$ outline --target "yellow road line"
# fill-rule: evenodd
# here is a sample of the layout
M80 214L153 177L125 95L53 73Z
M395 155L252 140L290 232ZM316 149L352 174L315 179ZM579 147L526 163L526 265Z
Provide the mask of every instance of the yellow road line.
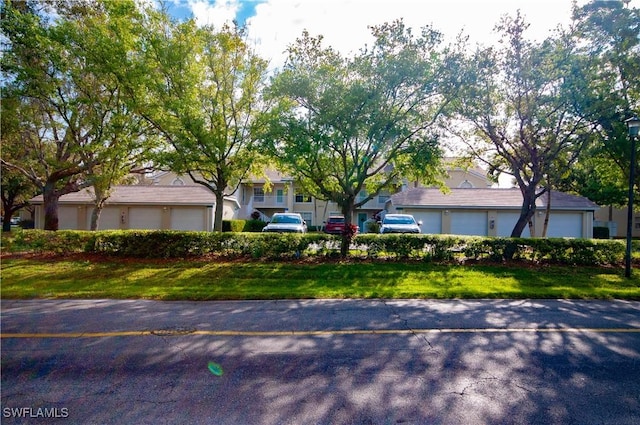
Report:
M271 331L245 331L223 330L195 330L191 331L179 330L174 331L165 329L161 330L126 331L98 332L72 332L50 333L0 333L0 338L94 338L117 337L148 336L185 336L196 335L229 337L234 336L260 337L299 336L326 336L361 335L395 335L418 334L451 334L496 333L640 333L640 328L449 328L447 329L365 329L349 330Z

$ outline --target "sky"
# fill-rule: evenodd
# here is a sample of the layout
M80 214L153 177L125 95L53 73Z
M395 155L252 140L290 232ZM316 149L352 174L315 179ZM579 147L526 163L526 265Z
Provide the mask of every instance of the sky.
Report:
M346 55L356 52L373 41L368 26L377 25L400 18L417 33L424 25L430 25L444 34L446 41L453 41L462 30L469 37L472 45L479 44L488 45L495 44L499 38L493 29L503 15L508 14L513 17L519 9L530 26L526 37L535 40L543 40L560 24L569 25L573 0L164 0L170 14L180 19L194 17L199 25L211 24L218 27L233 20L247 25L249 38L262 58L270 60L272 70L281 67L286 57L285 50L306 28L312 36L323 35L325 45L330 46ZM629 6L640 7L640 0L631 0ZM577 0L580 6L588 0Z

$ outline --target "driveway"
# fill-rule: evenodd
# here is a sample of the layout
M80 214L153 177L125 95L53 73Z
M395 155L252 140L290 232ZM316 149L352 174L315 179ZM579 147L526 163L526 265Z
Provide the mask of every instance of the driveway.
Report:
M49 423L55 416L60 423L105 424L440 424L602 424L637 424L640 420L640 303L623 301L507 300L318 300L218 302L162 302L138 300L3 300L1 305L2 345L2 423Z

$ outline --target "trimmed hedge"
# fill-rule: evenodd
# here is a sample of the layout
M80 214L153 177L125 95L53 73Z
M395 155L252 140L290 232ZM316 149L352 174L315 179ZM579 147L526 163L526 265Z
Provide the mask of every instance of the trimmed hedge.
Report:
M3 252L27 252L40 254L43 253L66 254L84 252L90 251L95 237L95 232L85 231L63 230L55 232L41 230L27 229L21 230L17 229L8 235L2 234L2 248Z
M39 230L19 230L3 236L2 245L5 252L25 252L66 254L80 252L105 254L113 256L141 258L181 258L211 255L227 258L284 259L319 256L339 256L341 237L322 233L292 234L237 232L222 233L157 230L120 230L92 232L67 230L54 232ZM409 259L438 262L457 260L496 261L507 261L507 253L513 253L512 259L539 263L543 262L574 265L607 265L620 264L624 261L625 245L623 240L508 238L498 238L444 235L360 234L353 239L350 252L352 256L369 259L400 260ZM640 251L640 241L634 241L634 251Z
M265 227L267 223L261 220L254 219L246 220L235 219L233 220L223 220L222 232L261 232L263 227Z

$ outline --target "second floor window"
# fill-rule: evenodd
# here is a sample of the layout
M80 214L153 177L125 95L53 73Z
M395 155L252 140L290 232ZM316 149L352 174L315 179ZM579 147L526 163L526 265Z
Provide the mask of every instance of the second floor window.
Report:
M300 203L310 203L311 201L311 196L309 195L298 193L296 193L295 198L295 202Z
M254 187L253 190L254 201L257 202L264 202L264 189L261 187Z
M381 204L385 204L390 198L391 197L387 194L382 194L378 195L378 203Z

